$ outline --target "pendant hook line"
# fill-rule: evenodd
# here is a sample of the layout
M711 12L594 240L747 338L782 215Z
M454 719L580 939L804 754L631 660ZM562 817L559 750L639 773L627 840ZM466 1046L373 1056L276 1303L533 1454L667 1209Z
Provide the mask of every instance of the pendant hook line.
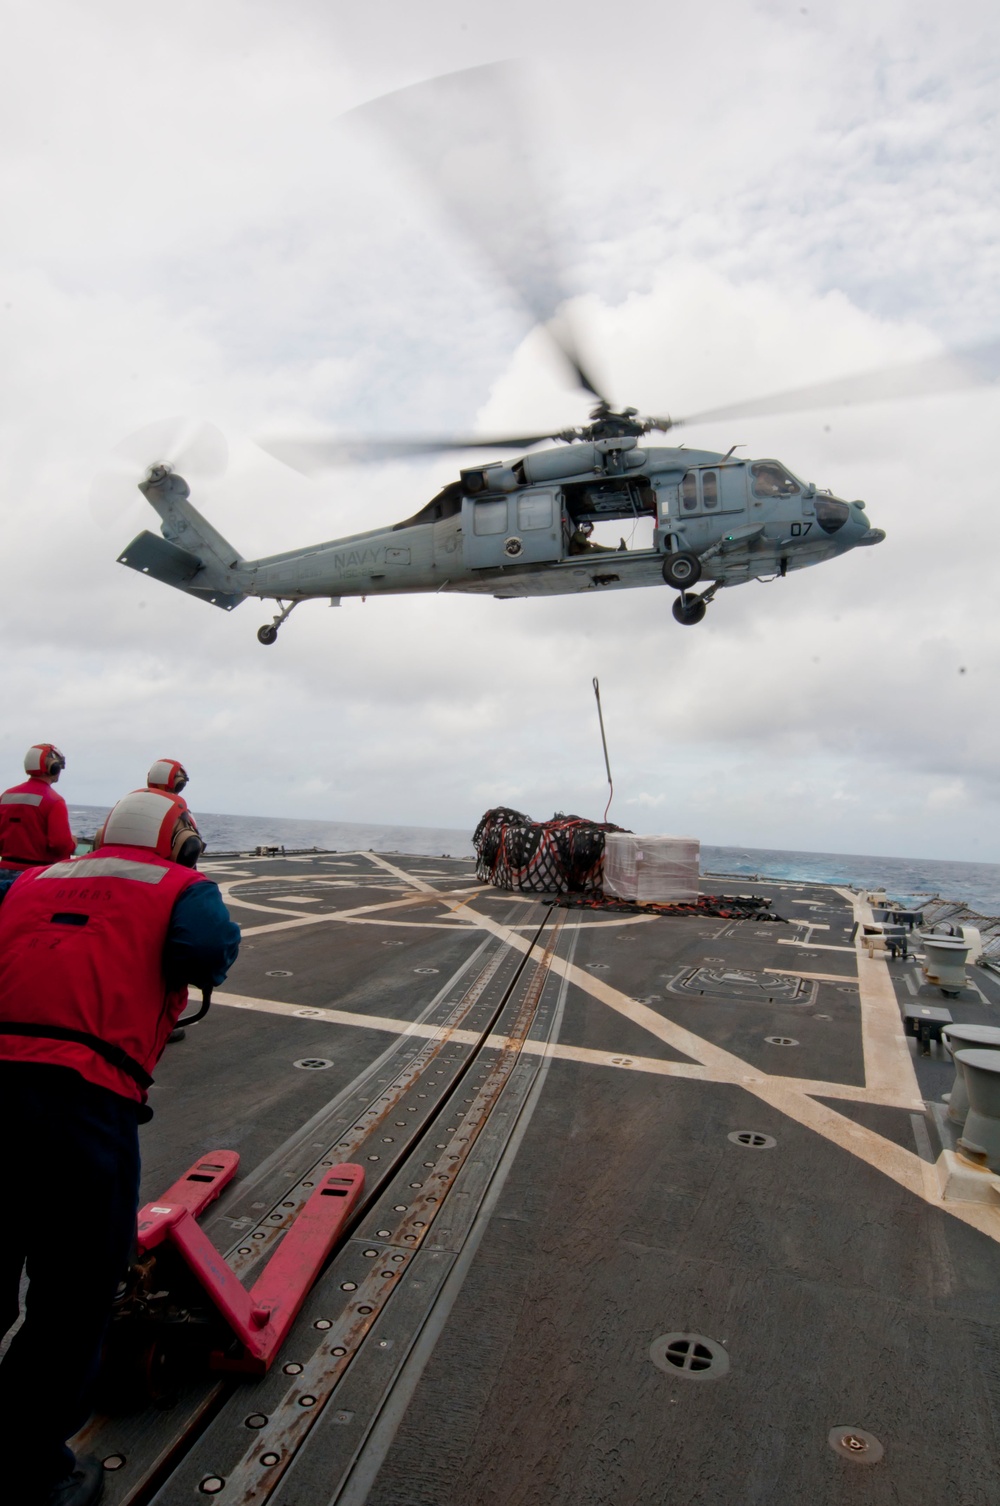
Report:
M608 819L608 812L613 798L614 790L606 739L601 702L598 677L594 677L592 682L597 706L602 744L609 788L609 796L603 819L605 824Z

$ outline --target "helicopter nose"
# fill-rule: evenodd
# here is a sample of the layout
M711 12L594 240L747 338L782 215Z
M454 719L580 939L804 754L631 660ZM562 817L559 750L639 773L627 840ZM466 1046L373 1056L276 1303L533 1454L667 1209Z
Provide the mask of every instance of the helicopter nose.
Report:
M884 541L886 534L884 530L876 528L869 528L860 538L856 540L856 545L861 546L867 546L879 544Z

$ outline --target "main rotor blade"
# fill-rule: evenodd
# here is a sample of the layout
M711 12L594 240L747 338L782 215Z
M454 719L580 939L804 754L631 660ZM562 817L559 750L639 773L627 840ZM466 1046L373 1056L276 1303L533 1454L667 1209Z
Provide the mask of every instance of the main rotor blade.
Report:
M992 384L1000 380L1000 341L994 341L960 351L944 353L843 378L790 390L767 397L705 411L672 421L671 427L759 416L768 416L831 407L861 405L876 402L934 395Z
M482 438L407 438L387 439L352 437L323 439L291 436L257 440L258 446L280 461L307 475L317 475L333 467L373 460L392 460L463 451L526 449L540 442L561 437L555 433L514 437Z
M599 401L608 402L594 373L587 366L565 307L568 297L563 266L549 222L545 199L535 179L519 86L521 72L512 63L492 63L436 77L371 101L351 112L349 116L380 132L463 230L467 238L544 328L571 368L579 385Z

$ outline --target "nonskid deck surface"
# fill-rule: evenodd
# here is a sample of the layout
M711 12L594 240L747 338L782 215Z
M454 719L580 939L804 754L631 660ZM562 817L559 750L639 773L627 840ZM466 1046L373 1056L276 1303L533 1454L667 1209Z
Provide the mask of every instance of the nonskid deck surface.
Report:
M206 1499L277 1506L493 1506L676 1501L695 1506L958 1501L989 1506L998 1498L1000 1206L942 1203L933 1166L944 1130L927 1102L947 1090L951 1070L902 1034L899 1009L922 988L913 962L871 960L852 943L854 924L871 914L845 890L758 881L785 925L573 911L479 886L471 861L360 853L210 864L245 934L241 956L207 1020L165 1053L151 1097L157 1116L143 1132L144 1198L154 1197L205 1150L238 1150L242 1170L202 1225L249 1283L331 1161L359 1161L368 1175L365 1212L312 1291L271 1373L260 1380L197 1379L168 1410L92 1420L77 1444L107 1460L106 1501L171 1506ZM950 1006L956 1019L1000 1023L1000 986L973 968L975 988ZM655 1343L674 1333L704 1338L707 1369L676 1368ZM852 1457L829 1446L837 1427L880 1442Z

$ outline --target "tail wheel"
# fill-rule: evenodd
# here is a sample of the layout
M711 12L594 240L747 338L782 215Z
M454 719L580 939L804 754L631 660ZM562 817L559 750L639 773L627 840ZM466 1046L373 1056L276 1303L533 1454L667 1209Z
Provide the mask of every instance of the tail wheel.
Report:
M702 598L696 595L692 596L686 596L682 594L675 599L672 605L672 614L678 623L689 626L697 624L704 619L707 609L706 604Z
M702 571L701 563L697 556L687 551L682 551L665 556L662 568L663 578L668 585L683 591L695 585L701 577Z
M257 633L258 642L266 646L272 645L277 641L278 631L277 626L273 624L266 624L259 629Z

